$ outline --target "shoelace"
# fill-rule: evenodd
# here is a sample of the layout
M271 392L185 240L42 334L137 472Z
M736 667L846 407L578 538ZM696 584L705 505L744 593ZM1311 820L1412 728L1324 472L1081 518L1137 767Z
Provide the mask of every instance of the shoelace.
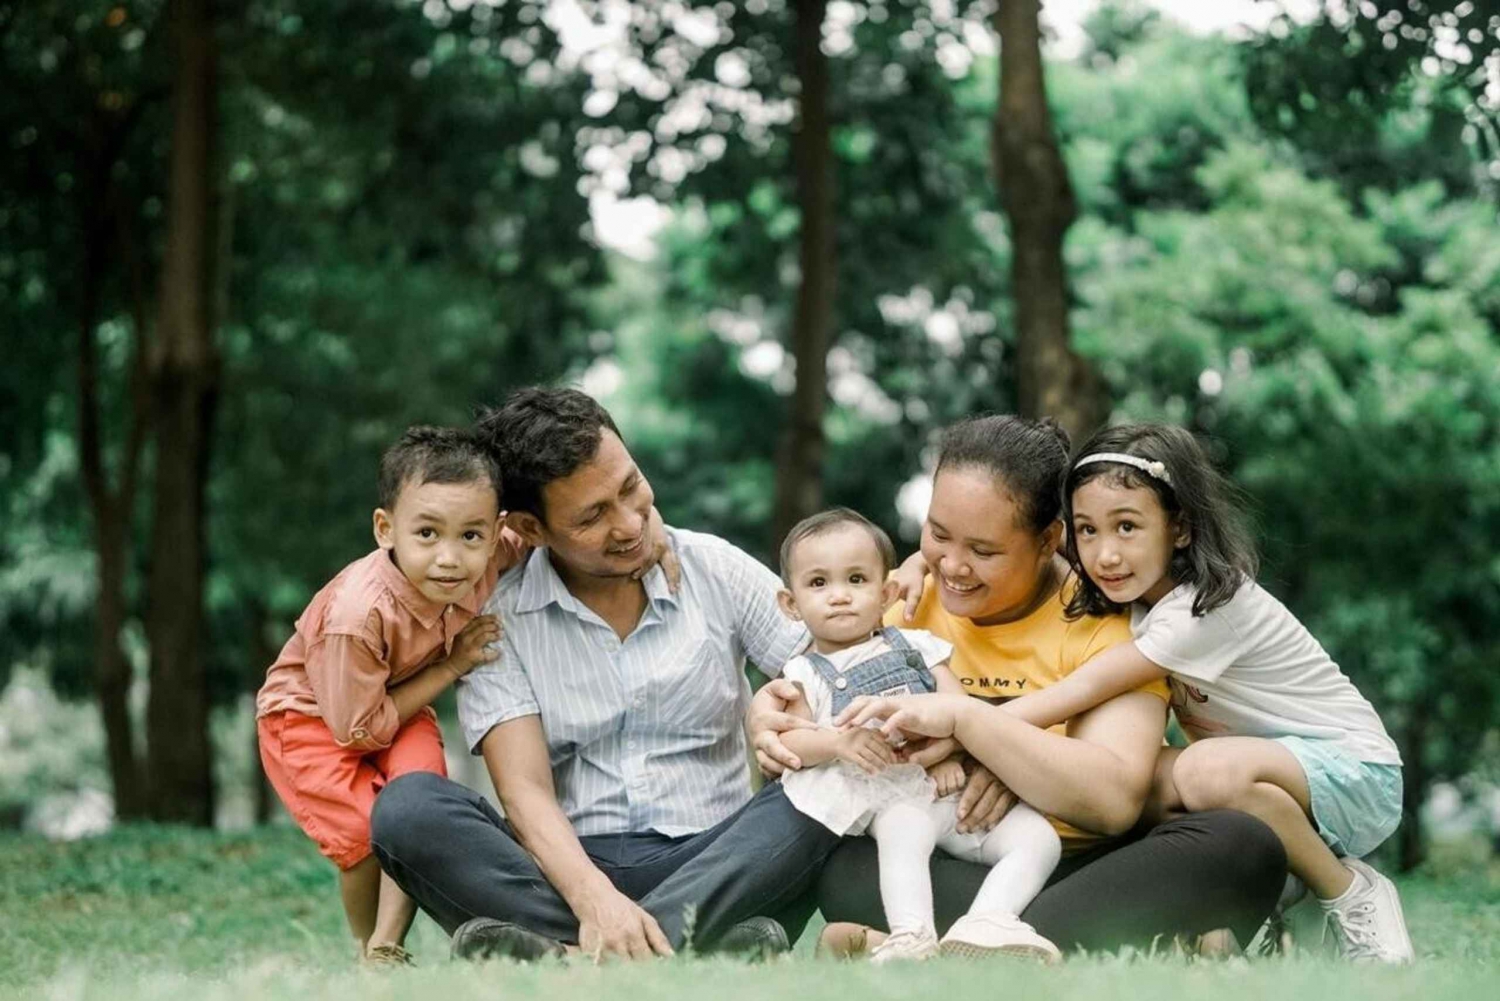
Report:
M1345 912L1329 910L1324 928L1325 934L1329 925L1334 927L1336 936L1348 944L1348 952L1351 958L1380 958L1377 933L1372 919L1375 909L1372 903L1362 902L1351 907Z

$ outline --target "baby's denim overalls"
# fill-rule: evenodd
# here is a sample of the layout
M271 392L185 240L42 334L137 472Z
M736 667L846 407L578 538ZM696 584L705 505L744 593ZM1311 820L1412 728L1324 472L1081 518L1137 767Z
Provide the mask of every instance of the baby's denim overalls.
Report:
M915 650L896 627L887 626L880 631L891 649L859 663L847 673L840 674L825 657L810 649L806 652L805 657L833 692L832 714L836 716L857 697L867 695L930 693L935 690L935 679L919 652Z

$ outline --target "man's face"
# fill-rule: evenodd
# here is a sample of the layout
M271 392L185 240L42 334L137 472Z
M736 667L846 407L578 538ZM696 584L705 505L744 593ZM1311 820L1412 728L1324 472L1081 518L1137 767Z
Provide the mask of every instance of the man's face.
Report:
M650 513L654 504L654 493L618 436L605 427L596 456L567 477L548 483L541 492L545 521L523 513L512 515L512 527L530 542L550 549L554 561L575 572L596 577L629 577L649 560L656 544L650 528Z

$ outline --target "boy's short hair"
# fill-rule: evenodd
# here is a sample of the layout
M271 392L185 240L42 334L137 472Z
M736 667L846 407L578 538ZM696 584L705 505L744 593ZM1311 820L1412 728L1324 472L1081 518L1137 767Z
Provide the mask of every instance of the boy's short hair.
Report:
M475 432L498 464L505 478L507 510L530 513L546 524L542 498L544 486L569 476L596 458L605 429L624 440L610 415L597 401L575 388L531 386L513 391L499 407L483 409L475 425Z
M896 567L896 556L893 544L888 534L876 524L857 512L847 507L833 507L806 518L796 524L788 533L781 546L779 557L781 577L787 587L791 587L790 562L795 546L806 539L829 532L843 525L854 525L867 531L875 543L882 562L882 579Z
M408 428L382 455L379 473L379 507L393 512L401 491L408 482L414 481L419 485L427 483L467 483L486 479L495 490L498 506L501 492L501 481L497 465L479 439L469 431L457 428L416 425Z

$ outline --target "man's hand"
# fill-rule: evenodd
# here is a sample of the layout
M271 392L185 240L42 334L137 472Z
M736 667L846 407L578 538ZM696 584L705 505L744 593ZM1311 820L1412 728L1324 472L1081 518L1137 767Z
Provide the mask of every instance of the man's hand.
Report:
M956 830L961 833L992 830L1016 803L1018 798L984 766L975 763L958 805Z
M650 555L645 563L630 576L639 581L653 568L659 564L664 572L669 589L673 594L677 592L681 579L681 563L666 534L664 523L657 508L652 506L647 530L649 534L648 547Z
M964 788L966 778L961 755L954 755L930 767L927 771L937 785L937 797L941 798L957 792Z
M471 620L455 637L450 652L443 662L455 679L463 677L480 664L494 660L498 651L492 648L501 641L502 629L498 618L493 615L480 615Z
M610 886L591 898L576 911L579 921L579 943L581 951L589 955L597 962L608 956L638 959L673 955L673 949L655 919L637 904Z
M781 741L780 734L794 729L817 728L811 719L788 712L789 706L804 698L803 691L794 683L781 677L771 680L757 692L748 711L746 725L759 767L768 778L776 778L788 770L795 771L801 767L800 759Z
M877 773L896 762L896 752L879 731L863 728L845 731L839 735L837 742L837 758L854 765L871 774Z
M861 727L871 720L883 720L882 731L893 740L899 736L940 738L953 736L959 714L968 708L972 700L968 696L935 693L888 697L862 696L854 700L832 722L843 729Z

